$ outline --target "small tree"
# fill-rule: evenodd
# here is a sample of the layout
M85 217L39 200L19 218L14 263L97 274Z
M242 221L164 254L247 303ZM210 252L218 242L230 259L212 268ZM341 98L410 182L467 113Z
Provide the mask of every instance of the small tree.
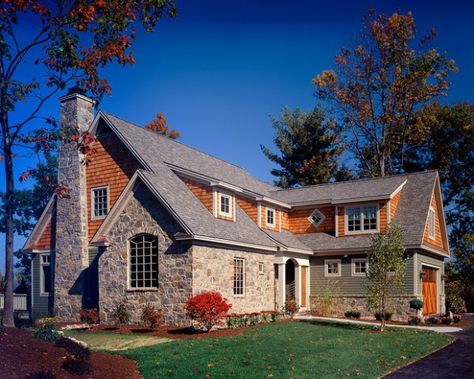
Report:
M196 321L200 324L209 332L214 326L219 324L226 317L229 310L233 306L226 301L219 292L213 291L208 292L203 292L193 296L188 299L186 305L186 310L188 315L191 319Z
M385 328L386 316L390 300L394 296L400 294L405 276L405 270L407 261L404 253L403 240L403 235L401 229L394 224L390 224L384 232L374 234L371 240L371 249L367 252L368 268L367 278L368 278L367 292L370 308L380 315L380 331L384 332Z

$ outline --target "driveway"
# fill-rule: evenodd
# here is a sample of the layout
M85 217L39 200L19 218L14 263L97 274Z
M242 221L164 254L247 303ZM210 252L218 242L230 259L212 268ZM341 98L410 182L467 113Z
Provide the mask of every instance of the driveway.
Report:
M385 377L389 379L436 378L454 378L459 379L463 378L474 379L474 314L465 314L464 317L469 323L469 327L462 331L452 334L457 340L449 346L422 359Z

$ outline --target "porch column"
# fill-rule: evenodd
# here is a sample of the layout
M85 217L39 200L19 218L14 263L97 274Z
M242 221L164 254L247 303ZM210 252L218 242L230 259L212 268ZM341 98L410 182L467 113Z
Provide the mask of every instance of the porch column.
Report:
M286 268L285 263L279 263L281 264L277 264L278 268L278 295L276 300L278 309L284 305L286 296L285 290L286 274Z
M295 268L295 301L298 306L301 307L301 267L300 265L296 265Z

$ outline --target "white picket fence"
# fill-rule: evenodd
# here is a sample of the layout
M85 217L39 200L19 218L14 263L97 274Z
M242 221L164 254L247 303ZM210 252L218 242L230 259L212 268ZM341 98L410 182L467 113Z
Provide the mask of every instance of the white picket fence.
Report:
M25 294L14 294L13 305L14 306L14 310L27 310L27 295ZM0 309L3 309L4 305L4 298L3 294L0 294Z

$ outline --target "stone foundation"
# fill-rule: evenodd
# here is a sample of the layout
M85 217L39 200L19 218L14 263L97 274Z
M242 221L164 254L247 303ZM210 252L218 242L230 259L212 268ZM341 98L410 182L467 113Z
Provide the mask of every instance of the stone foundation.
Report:
M166 325L188 325L184 307L186 301L191 294L192 276L192 256L186 247L173 241L172 236L181 229L165 209L144 185L140 185L109 233L108 238L110 244L99 259L99 297L101 322L108 323L112 321L112 314L121 302L125 303L130 314L132 323L140 323L140 317L143 306L148 303L162 311ZM142 233L152 234L158 238L158 290L133 290L128 288L128 240L133 236Z
M361 315L361 318L370 319L375 319L374 312L368 308L367 296L360 296L341 296L337 297L331 310L327 316L344 317L344 312L351 310L359 311ZM407 321L409 318L417 315L415 310L411 309L409 305L410 300L414 299L417 296L401 296L397 297L390 298L390 305L387 307L388 311L393 313L392 320L397 321ZM320 304L317 296L310 296L311 312L318 312L320 308Z

